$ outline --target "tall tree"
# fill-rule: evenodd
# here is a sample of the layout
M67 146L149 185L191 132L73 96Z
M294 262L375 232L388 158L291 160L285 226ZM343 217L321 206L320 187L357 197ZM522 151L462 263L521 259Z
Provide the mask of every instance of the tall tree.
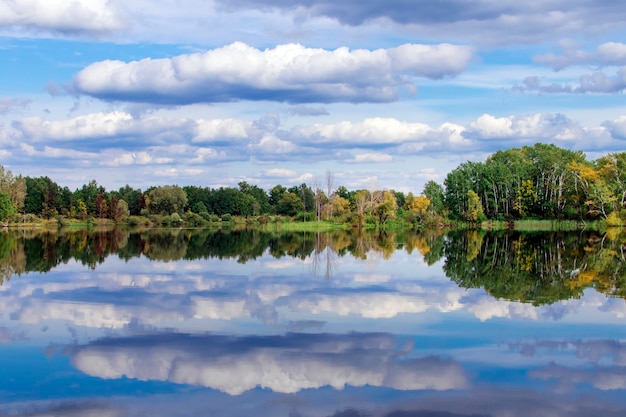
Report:
M182 214L187 204L187 197L185 191L180 187L175 185L173 186L166 185L166 186L155 187L148 193L149 201L149 208L152 213L158 214L163 213L169 215L175 213Z
M0 192L1 192L7 195L17 211L21 211L24 206L24 202L26 194L26 184L24 178L20 175L14 176L10 170L5 170L5 168L0 165Z
M436 182L431 180L426 183L424 187L423 194L430 202L429 210L432 210L435 214L439 215L443 215L444 205L444 190L442 186Z

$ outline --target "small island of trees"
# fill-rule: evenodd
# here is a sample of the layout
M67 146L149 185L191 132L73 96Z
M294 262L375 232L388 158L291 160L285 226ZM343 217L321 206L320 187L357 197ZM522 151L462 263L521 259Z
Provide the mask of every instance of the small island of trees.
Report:
M305 184L289 187L277 185L267 191L246 182L239 182L238 187L156 186L143 190L127 185L116 191L108 191L94 180L73 191L58 184L48 177L32 177L16 175L0 166L0 218L6 226L42 224L61 226L76 224L126 224L130 225L203 227L208 225L237 223L256 224L303 222L358 227L377 227L408 226L412 227L498 224L507 225L520 220L544 220L585 224L591 221L600 221L609 226L622 226L626 221L626 152L610 154L589 162L583 153L544 143L494 152L483 162L464 162L446 175L443 185L430 180L419 195L391 190L349 190L343 185L335 186L333 173L327 172L323 184Z

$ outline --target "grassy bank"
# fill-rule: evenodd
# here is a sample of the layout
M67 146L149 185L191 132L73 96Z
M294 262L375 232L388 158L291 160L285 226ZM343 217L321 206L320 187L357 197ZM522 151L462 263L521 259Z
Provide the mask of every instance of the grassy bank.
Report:
M219 228L227 230L235 230L243 228L257 228L270 231L326 231L359 228L357 224L340 219L330 220L308 220L304 221L285 216L271 215L244 217L225 215L221 217L210 215L207 219L192 213L181 216L164 216L160 215L142 216L131 216L118 222L108 219L89 218L84 220L70 219L60 216L49 219L42 219L30 215L22 220L10 222L7 227L15 228L53 230L60 229L93 229L106 230L121 227L149 229L154 228ZM595 230L603 230L610 226L606 221L585 222L573 220L527 220L505 221L486 221L475 223L456 221L438 217L424 222L411 223L401 219L388 220L380 225L371 218L361 224L360 228L370 230L378 229L391 231L412 229L417 230L443 229L458 230L473 229L496 230L537 231L572 231L588 229Z

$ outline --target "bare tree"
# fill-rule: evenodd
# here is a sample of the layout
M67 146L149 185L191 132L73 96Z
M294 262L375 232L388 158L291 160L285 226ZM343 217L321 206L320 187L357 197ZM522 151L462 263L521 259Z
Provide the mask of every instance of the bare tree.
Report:
M317 221L320 221L325 197L322 189L321 188L319 178L315 177L314 176L312 188L314 192L315 200L315 208Z
M325 174L326 184L326 188L327 192L326 195L328 199L328 203L326 207L327 208L326 213L327 211L327 219L331 219L329 218L332 217L333 205L331 204L333 196L334 180L334 176L333 171L327 170Z

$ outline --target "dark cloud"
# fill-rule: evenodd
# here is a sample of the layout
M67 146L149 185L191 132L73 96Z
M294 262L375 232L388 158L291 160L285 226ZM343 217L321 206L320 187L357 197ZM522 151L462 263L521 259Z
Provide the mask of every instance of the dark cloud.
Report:
M552 67L556 71L575 65L592 65L600 67L614 65L626 65L626 44L617 42L608 42L600 45L594 50L589 51L578 49L567 44L564 45L560 54L555 54L551 53L539 55L534 58L534 62Z
M598 71L584 75L579 78L578 83L573 84L557 83L544 84L542 77L533 76L527 77L523 80L521 85L516 86L512 89L522 92L530 92L552 94L584 94L588 93L607 94L614 94L623 92L626 88L626 66L618 69L615 76L611 76L602 71Z
M329 114L327 110L322 106L316 106L296 105L298 106L293 106L288 109L287 113L293 116L323 116Z
M79 417L121 417L126 415L126 410L114 406L104 402L99 402L92 400L86 400L84 401L66 401L50 402L30 404L15 404L3 408L7 409L6 414L0 408L0 416L13 416L18 415L24 417L45 417L56 416Z
M494 20L505 14L520 14L524 9L522 3L484 1L450 0L433 1L429 0L390 0L383 2L376 0L346 0L342 1L320 0L266 0L262 1L248 0L216 0L226 10L236 10L243 7L262 10L275 9L293 10L299 7L309 9L313 14L335 18L343 24L352 25L359 25L369 20L380 18L386 18L402 24L418 23L431 25L471 20L478 21Z
M401 25L411 25L420 30L423 35L437 38L474 39L483 44L514 44L543 41L548 37L573 35L578 36L582 33L600 33L612 28L620 28L626 16L626 9L618 2L586 0L557 0L546 2L525 2L482 0L473 1L469 0L391 0L383 2L378 0L347 0L343 1L323 0L216 0L224 10L234 11L246 8L264 11L277 10L287 11L302 19L308 16L322 16L332 18L345 25L352 26L362 25L377 19L387 19Z

